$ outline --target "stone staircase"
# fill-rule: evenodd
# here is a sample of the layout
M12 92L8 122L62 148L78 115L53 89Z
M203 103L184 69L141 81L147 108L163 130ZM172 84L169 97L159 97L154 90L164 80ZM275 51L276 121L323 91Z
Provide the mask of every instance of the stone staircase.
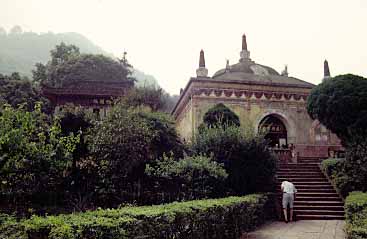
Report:
M320 220L335 219L344 220L344 204L340 196L336 192L330 183L320 170L319 165L320 160L317 158L300 158L297 163L280 163L277 173L277 190L279 193L279 200L281 197L280 186L282 181L286 180L292 182L298 190L294 206L294 211L298 220Z

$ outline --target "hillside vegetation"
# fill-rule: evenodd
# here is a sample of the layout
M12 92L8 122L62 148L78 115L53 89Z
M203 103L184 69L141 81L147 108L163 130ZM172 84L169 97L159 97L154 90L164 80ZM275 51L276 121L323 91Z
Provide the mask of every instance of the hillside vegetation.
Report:
M49 59L50 55L50 51L62 42L74 45L80 48L80 53L97 54L101 54L113 57L113 54L108 53L81 34L72 32L66 33L54 33L50 32L44 33L24 32L19 26L15 26L8 32L4 29L0 27L0 74L10 75L14 72L18 72L22 75L32 77L31 71L35 68L36 63L41 63L45 64ZM137 85L145 85L158 86L156 79L152 76L144 73L134 68L133 76L138 80Z

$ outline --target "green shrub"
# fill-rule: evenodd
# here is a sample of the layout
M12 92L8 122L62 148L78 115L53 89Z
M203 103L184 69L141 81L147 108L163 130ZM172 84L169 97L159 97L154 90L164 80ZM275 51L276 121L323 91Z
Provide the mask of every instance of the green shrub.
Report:
M240 122L239 118L236 114L223 104L219 103L210 109L206 112L203 118L203 124L200 128L200 130L205 126L211 127L220 126L226 127L232 125L236 126L240 126Z
M346 219L346 228L348 239L358 239L367 238L367 193L357 192L352 192L346 199L345 203Z
M215 199L192 201L153 206L135 207L125 207L120 209L89 211L89 212L55 216L41 217L36 216L18 223L20 233L30 239L37 238L48 239L65 238L69 239L106 238L155 238L159 239L180 238L193 238L210 239L215 238L219 239L228 238L238 239L242 232L252 230L257 226L264 222L265 214L265 206L269 197L262 195L249 195L244 197L231 197L219 199ZM6 228L0 235L1 238L8 238Z
M339 171L341 171L341 167L343 162L344 162L344 159L339 159L331 158L329 159L323 160L321 164L321 168L324 173L330 178L332 179L335 174Z
M328 159L323 161L321 165L322 170L328 177L336 188L339 193L344 197L348 196L349 192L361 190L367 190L367 177L365 174L366 168L364 160L366 159L359 160L362 156L355 152L349 152L355 150L351 148L347 148L347 159ZM358 161L354 163L354 161Z
M206 128L196 135L192 145L192 149L194 154L210 156L215 161L223 165L229 175L227 179L227 188L237 194L242 195L255 192L264 191L269 191L274 187L276 166L276 161L274 157L268 149L267 142L260 136L254 134L252 129L247 129L234 126L225 127L212 127Z
M161 192L167 194L176 200L190 200L204 198L211 198L220 196L223 191L224 183L228 175L225 170L221 165L207 157L203 156L199 156L185 157L177 161L170 157L164 156L162 160L157 160L155 164L147 165L145 172L150 176L153 176L159 185L157 194Z
M0 187L1 193L36 193L48 191L53 191L62 184L65 177L65 172L68 172L71 161L71 156L77 145L80 139L79 135L62 135L60 125L57 118L52 120L46 115L41 112L41 105L37 103L34 110L30 112L26 111L23 107L13 108L8 105L1 109L0 114L0 179L1 183Z
M183 146L181 143L174 127L174 123L170 117L163 113L155 113L129 110L117 104L102 122L97 123L90 135L90 141L91 151L98 169L98 175L101 180L99 185L101 194L105 194L108 201L114 198L116 202L120 203L127 199L132 200L140 199L141 192L143 188L142 183L146 163L151 162L172 151L174 155L182 156L183 152ZM108 206L116 206L110 204Z

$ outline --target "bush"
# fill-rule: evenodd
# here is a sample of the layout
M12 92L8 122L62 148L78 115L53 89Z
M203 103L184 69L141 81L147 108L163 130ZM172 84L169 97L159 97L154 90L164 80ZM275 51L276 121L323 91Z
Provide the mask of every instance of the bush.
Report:
M355 184L353 180L353 177L351 177L349 172L345 170L345 167L347 163L346 159L341 158L339 159L328 159L324 160L321 164L321 169L328 178L329 178L336 189L341 195L341 196L345 198L349 193L350 192L356 189Z
M62 136L59 122L56 118L52 122L45 114L41 112L41 107L38 103L33 112L28 112L21 108L15 109L7 105L0 113L0 169L1 193L39 193L47 191L56 191L56 188L62 184L64 179L64 175L69 169L72 154L79 140L79 135Z
M330 178L332 179L334 174L341 170L342 163L345 161L342 159L338 159L330 158L332 159L327 159L322 161L321 166L322 171Z
M115 198L117 203L121 203L126 200L136 200L140 198L143 187L144 172L146 163L154 161L166 154L171 152L178 157L182 157L184 148L175 130L173 121L163 113L154 113L130 110L117 105L104 120L96 124L90 135L91 152L97 166L100 180L100 191L111 199Z
M177 161L170 157L165 156L162 160L158 160L154 165L147 165L145 172L150 176L154 176L153 179L157 182L158 186L157 193L165 194L172 198L169 200L190 200L204 198L211 198L220 196L224 190L224 181L228 175L223 167L216 162L207 157L201 156L186 157Z
M236 114L223 104L219 103L210 109L206 112L203 118L203 122L204 126L214 127L215 126L226 126L224 127L231 125L236 126L240 126L240 122L239 118ZM201 125L200 129L203 127Z
M346 199L345 203L346 217L346 231L349 239L360 239L367 238L367 193L357 192L352 192Z
M255 192L260 192L271 191L274 187L276 167L276 162L275 158L268 149L267 143L262 137L255 135L251 129L247 130L236 126L229 126L227 127L212 127L206 128L196 135L192 145L192 149L194 154L210 156L215 161L223 165L229 175L226 182L227 188L237 194L242 195Z
M244 197L232 197L216 199L192 201L153 206L137 207L126 207L119 209L90 211L90 212L65 215L42 217L35 216L28 220L25 220L17 224L19 234L23 235L23 238L43 238L41 239L54 238L82 239L91 238L155 238L159 239L170 238L197 238L206 239L219 238L217 239L229 238L238 239L243 232L252 230L257 226L264 222L265 216L265 209L267 202L267 196L263 195L249 195ZM0 232L0 238L9 238L7 235L8 228L4 231Z

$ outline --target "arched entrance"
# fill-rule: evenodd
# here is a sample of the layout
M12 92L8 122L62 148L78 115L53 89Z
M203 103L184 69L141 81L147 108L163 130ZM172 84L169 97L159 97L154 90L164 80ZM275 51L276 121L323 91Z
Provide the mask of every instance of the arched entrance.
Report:
M275 147L286 148L288 144L287 135L287 131L286 127L282 121L277 117L276 116L271 114L272 115L268 115L262 119L259 125L259 131L264 133L265 135L265 140L266 138L269 142L269 146L271 147Z

